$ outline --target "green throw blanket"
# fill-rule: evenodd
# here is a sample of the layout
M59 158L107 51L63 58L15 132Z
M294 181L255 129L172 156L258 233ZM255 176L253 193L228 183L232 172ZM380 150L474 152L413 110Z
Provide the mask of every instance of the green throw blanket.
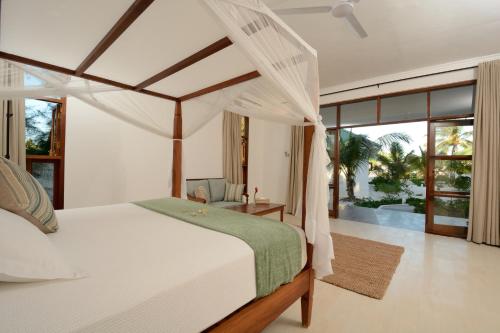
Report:
M271 293L281 285L292 281L301 269L301 244L299 235L292 227L277 221L242 213L185 200L173 198L165 198L143 201L133 203L139 206L189 223L236 237L247 243L254 250L255 262L257 297L262 297Z

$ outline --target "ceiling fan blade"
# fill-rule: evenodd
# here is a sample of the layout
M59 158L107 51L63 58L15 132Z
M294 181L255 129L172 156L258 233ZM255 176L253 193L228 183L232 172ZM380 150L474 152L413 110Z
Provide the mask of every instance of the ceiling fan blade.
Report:
M317 7L311 7L293 8L289 8L275 9L273 10L276 14L281 15L305 14L327 13L331 11L332 7L330 6L319 6Z
M345 17L346 19L355 31L359 36L361 38L365 38L369 35L367 33L362 26L355 16L352 14L350 15L348 15Z

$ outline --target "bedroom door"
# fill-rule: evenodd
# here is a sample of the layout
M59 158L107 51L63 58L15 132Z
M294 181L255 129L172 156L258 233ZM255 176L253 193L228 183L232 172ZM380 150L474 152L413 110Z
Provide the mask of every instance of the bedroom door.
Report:
M467 233L471 182L472 162L473 119L460 119L458 120L433 121L429 123L428 171L426 232L449 236L465 237Z

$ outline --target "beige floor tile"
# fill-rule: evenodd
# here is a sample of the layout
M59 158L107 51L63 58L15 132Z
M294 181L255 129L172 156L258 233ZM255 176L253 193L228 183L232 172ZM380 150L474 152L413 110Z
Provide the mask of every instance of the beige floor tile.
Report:
M500 332L500 248L473 244L460 239L431 235L420 232L349 221L331 220L332 231L358 237L404 246L405 250L398 268L383 300L375 300L320 281L316 282L312 324L307 331L300 326L300 303L296 302L279 318L266 329L265 333L284 332L333 332L337 333L352 332L416 333L449 332ZM288 215L285 218L288 223L300 224L298 219Z

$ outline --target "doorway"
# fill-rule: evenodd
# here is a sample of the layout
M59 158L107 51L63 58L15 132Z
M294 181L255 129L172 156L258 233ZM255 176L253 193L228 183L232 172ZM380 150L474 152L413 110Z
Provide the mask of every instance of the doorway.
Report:
M353 221L384 225L464 238L467 231L472 162L472 132L474 112L475 81L462 82L352 100L322 106L320 111L327 130L327 150L331 160L329 167L329 210L332 217Z

